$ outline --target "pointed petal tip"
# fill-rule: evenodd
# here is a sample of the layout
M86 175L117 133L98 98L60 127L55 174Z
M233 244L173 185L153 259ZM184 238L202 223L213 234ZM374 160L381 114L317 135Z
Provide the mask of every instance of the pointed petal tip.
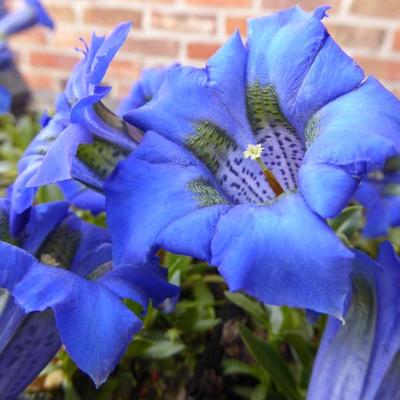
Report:
M319 19L321 20L324 18L328 18L329 16L327 12L327 11L331 9L332 7L328 5L324 5L319 7L314 10L313 15L314 17Z

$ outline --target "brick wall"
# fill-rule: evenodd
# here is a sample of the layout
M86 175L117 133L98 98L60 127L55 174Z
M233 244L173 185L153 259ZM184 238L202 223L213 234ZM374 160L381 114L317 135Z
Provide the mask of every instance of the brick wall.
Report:
M12 39L11 44L18 56L20 68L35 91L41 94L42 102L49 104L53 101L54 94L62 88L78 55L73 48L79 44L78 37L89 38L92 30L104 35L120 20L131 20L136 25L127 42L107 75L107 81L113 84L113 96L118 98L127 93L132 81L136 79L142 67L167 64L175 60L200 66L238 26L242 34L246 34L245 18L263 15L299 3L308 10L322 4L328 4L332 6L327 24L332 35L364 68L368 73L376 76L400 96L400 0L202 0L42 0L57 23L57 29L54 33L37 28ZM18 0L13 0L13 6L19 6Z

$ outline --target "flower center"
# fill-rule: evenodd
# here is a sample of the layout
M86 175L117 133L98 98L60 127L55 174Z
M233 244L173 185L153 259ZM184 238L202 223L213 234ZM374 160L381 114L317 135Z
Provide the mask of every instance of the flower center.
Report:
M263 172L267 182L277 197L285 192L284 190L277 179L276 179L274 175L267 167L263 161L261 157L263 150L264 150L261 144L253 145L254 144L249 144L243 154L245 158L249 158L257 162Z

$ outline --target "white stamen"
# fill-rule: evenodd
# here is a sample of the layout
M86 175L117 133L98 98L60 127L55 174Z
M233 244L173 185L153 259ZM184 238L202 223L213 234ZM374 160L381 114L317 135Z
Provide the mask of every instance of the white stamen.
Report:
M245 158L249 158L253 160L256 160L260 158L264 149L261 144L253 145L255 144L249 144L243 154Z

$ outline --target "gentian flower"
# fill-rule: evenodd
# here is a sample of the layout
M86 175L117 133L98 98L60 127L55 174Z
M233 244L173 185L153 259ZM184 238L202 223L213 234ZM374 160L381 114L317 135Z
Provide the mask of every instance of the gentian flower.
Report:
M106 208L109 226L113 236L113 253L117 264L131 260L144 260L160 247L172 252L189 255L207 261L218 268L232 290L242 290L269 304L297 306L342 317L350 284L349 276L352 254L340 241L323 218L336 216L352 197L361 178L374 167L379 166L400 146L400 103L373 78L366 79L361 69L334 42L321 22L327 7L307 13L296 7L267 17L250 20L248 42L245 46L237 32L209 61L205 69L178 67L168 72L163 85L149 103L126 114L124 119L147 132L140 146L124 161L120 162L106 185Z
M39 0L25 0L25 7L20 10L4 14L0 20L0 37L5 38L14 34L30 28L38 24L42 25L51 29L54 29L54 23Z
M176 63L168 67L159 67L147 68L143 70L138 81L134 83L128 96L122 100L116 111L116 114L121 116L125 114L130 110L142 106L152 99L159 89L164 81L167 72L171 69L179 65Z
M11 95L7 88L3 87L5 86L0 86L0 114L5 114L10 112L11 104Z
M146 308L149 300L158 306L167 298L177 296L177 287L166 283L164 271L154 259L140 267L133 265L113 269L111 265L110 239L107 231L81 220L68 211L69 203L59 202L38 205L32 208L29 219L19 237L13 238L8 234L9 200L0 199L0 257L2 261L0 272L0 287L7 290L1 292L0 299L1 306L0 321L2 328L0 335L0 391L2 399L14 399L40 372L63 344L71 357L82 370L90 375L97 386L103 382L114 368L131 340L132 335L140 329L142 324L139 318L124 305L120 298L129 298Z
M355 195L355 199L365 207L366 211L366 223L363 234L368 237L374 237L383 236L387 234L390 227L400 226L400 157L396 156L387 161L383 169L371 172L361 183Z
M378 260L378 265L371 259L361 252L357 253L353 274L353 297L344 325L335 319L329 318L319 349L313 370L308 396L309 400L317 399L344 400L390 400L400 398L400 388L398 384L400 377L399 357L400 353L400 297L399 293L400 279L400 261L390 243L385 242L381 245Z
M12 206L16 214L22 213L31 206L38 187L56 182L64 182L74 178L101 192L104 179L112 170L117 162L132 151L141 137L141 133L120 119L104 106L101 101L112 88L100 85L110 63L125 40L131 25L127 23L118 26L107 39L93 35L91 46L83 51L85 57L74 69L64 91L57 100L55 115L44 127L30 145L19 162L18 169L19 174L14 185ZM68 188L62 183L61 187L68 196L71 192L70 183ZM96 197L95 208L103 201L101 197ZM88 193L89 198L96 195ZM12 224L12 231L17 228Z

